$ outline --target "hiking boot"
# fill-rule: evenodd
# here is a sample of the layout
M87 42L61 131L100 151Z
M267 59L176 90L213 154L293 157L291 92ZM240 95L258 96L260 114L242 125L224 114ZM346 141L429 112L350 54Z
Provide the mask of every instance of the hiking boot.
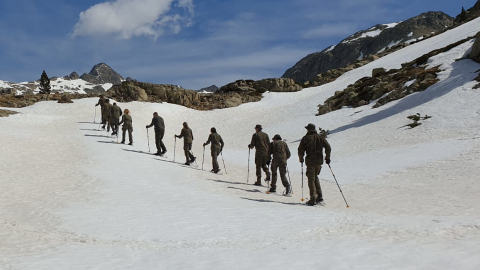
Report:
M168 151L166 150L165 150L160 153L163 155Z
M213 171L213 173L217 173L216 174L221 171L220 170L219 168L217 171Z
M292 192L291 191L291 187L289 186L286 187L285 196L290 196Z
M258 181L253 184L256 186L262 186L261 182Z
M162 155L161 152L157 152L153 155L161 156Z
M325 205L325 203L323 199L324 198L317 198L316 200L316 204L323 205L321 206Z
M125 144L125 141L121 141L121 144Z
M133 145L133 142L131 142L127 145Z
M190 164L191 163L187 162L183 164L189 166Z
M276 188L270 188L269 191L271 193L276 193Z
M316 204L316 202L312 200L310 200L306 202L306 205L309 206L315 206Z
M191 163L195 162L196 158L197 157L195 157L191 158L190 164Z
M212 169L211 172L214 172L216 170Z

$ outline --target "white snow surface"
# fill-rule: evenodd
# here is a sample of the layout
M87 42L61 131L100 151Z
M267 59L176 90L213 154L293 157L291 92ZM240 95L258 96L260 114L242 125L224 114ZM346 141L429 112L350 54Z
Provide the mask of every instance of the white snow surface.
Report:
M57 78L50 81L52 91L63 93L72 93L87 94L84 90L88 88L92 89L96 86L100 86L107 91L114 85L110 83L102 84L93 84L86 81L82 79L68 80L61 78ZM33 93L39 93L39 81L14 83L0 80L0 88L10 89L11 88L17 88L17 94L20 95L25 94L30 88L30 86L33 86Z
M134 127L134 146L119 145L103 131L98 131L99 112L95 115L95 99L76 100L73 104L42 102L15 111L22 113L0 119L0 269L298 269L480 269L480 181L480 91L472 89L480 65L470 60L458 61L473 44L468 42L429 60L430 66L441 65L440 81L426 90L374 109L369 105L358 108L347 108L320 116L314 116L318 104L360 78L371 75L372 68L400 68L400 64L475 34L480 28L480 18L452 30L402 49L345 74L332 83L294 93L266 93L262 101L224 110L197 111L175 105L135 102L118 105L131 111ZM262 124L270 137L278 133L287 141L292 153L288 166L294 191L292 198L265 193L266 188L253 186L254 177L253 152L250 164L250 182L247 183L248 144L256 124ZM302 185L301 168L296 153L299 141L305 133L304 126L310 122L330 131L328 139L332 147L332 168L351 208L347 208L328 168L324 166L320 175L326 206L309 207L302 205ZM228 173L217 175L210 173L210 156L207 148L202 172L202 145L214 125L226 143L223 155ZM179 164L183 161L182 140L177 140L175 162L173 134L179 134L183 121L188 121L195 135L193 151L197 157L198 167L186 167ZM155 110L163 117L167 128L164 140L168 150L168 159L147 154L149 145L154 152L154 132L145 129ZM402 127L410 122L406 117L416 113L433 116L414 129ZM305 177L303 198L309 196ZM283 190L280 180L277 191Z

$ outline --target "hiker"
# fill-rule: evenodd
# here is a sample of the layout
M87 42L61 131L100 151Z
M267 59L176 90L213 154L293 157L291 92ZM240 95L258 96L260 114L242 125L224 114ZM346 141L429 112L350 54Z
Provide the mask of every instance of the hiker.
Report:
M165 126L163 118L159 116L157 112L154 112L151 124L146 126L147 129L153 126L154 126L155 134L155 140L157 151L155 155L163 156L167 151L167 150L162 140L164 136L165 132Z
M109 99L105 99L104 108L103 106L102 115L102 122L103 124L102 129L105 129L105 125L107 125L107 132L111 131L110 130L110 118L111 114L112 104L108 103L110 102Z
M113 131L111 135L118 135L119 118L122 116L122 110L119 106L118 107L116 102L114 102L112 107L111 110L110 124L112 128L112 132Z
M305 203L311 206L318 204L324 204L323 196L318 176L320 173L323 162L323 150L325 147L325 160L326 164L330 164L331 160L330 159L331 148L327 140L318 134L317 133L315 125L310 123L305 127L307 130L307 134L302 139L298 148L298 154L300 163L306 162L306 174L308 178L308 183L310 194L310 200ZM303 158L306 151L306 159Z
M185 165L189 165L194 162L196 158L191 152L193 140L194 139L192 130L188 126L187 122L184 122L183 125L180 135L175 135L175 138L184 138L184 151L186 159L186 161Z
M99 106L100 104L101 110L101 120L102 122L100 123L104 124L104 126L101 128L104 129L105 127L104 116L103 117L103 112L105 103L105 99L103 95L101 95L100 94L99 99L98 103L94 106Z
M251 143L247 146L251 149L255 148L255 157L256 171L257 181L253 184L261 187L261 170L263 169L266 175L265 181L270 181L270 173L268 167L266 166L270 164L269 154L268 156L270 142L269 137L266 133L262 132L262 125L256 125L255 128L256 133L253 133Z
M217 173L220 171L219 166L217 159L218 155L222 152L224 146L224 142L222 138L217 132L215 127L211 127L211 133L208 138L207 142L204 143L203 146L204 147L209 144L212 143L211 147L212 167L214 169L210 170L215 173Z
M291 191L290 183L287 180L286 173L287 163L287 159L289 159L291 155L287 144L284 142L279 134L277 134L272 138L273 142L270 143L269 156L273 155L271 166L271 170L272 178L271 187L269 191L271 193L276 193L277 172L277 168L280 172L280 177L283 185L286 189L285 195L287 196L290 195Z
M119 124L120 126L123 122L122 131L122 139L121 143L124 144L125 144L125 139L126 131L128 131L129 139L129 144L127 145L133 145L133 140L132 133L133 131L132 118L129 114L129 110L127 109L125 109L121 120Z

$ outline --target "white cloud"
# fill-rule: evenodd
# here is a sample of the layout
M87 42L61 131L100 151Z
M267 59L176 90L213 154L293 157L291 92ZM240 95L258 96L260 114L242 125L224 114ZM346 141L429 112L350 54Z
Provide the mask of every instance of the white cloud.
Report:
M95 5L80 13L80 20L75 26L71 37L84 36L91 36L114 35L122 39L129 39L136 36L150 36L155 39L162 35L167 29L175 33L181 32L181 28L190 26L194 11L193 0L117 0L112 2L106 2ZM176 11L180 9L184 10L183 14L175 14L172 9Z

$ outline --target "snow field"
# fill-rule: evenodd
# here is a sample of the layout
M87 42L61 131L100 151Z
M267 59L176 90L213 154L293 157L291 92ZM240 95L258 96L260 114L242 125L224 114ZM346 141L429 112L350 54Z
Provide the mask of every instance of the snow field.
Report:
M134 146L119 145L93 122L96 99L76 100L72 105L43 102L16 111L23 113L0 119L0 191L0 269L225 269L271 269L319 269L478 269L480 262L478 258L480 234L479 184L480 126L479 91L472 89L480 65L470 60L454 61L465 55L473 43L469 42L431 59L430 66L442 65L441 81L424 91L375 109L369 105L358 108L347 108L316 117L316 106L338 91L362 77L369 76L374 67L399 68L401 63L475 34L480 26L478 19L443 34L412 45L346 74L329 84L295 93L267 93L261 102L245 104L236 108L201 112L170 104L132 103L117 105L132 112L134 130ZM250 167L250 183L246 184L248 152L247 147L256 124L262 124L271 138L277 133L286 139L292 153L289 167L294 193L292 198L265 193L266 188L250 185L255 181L252 151ZM301 205L301 170L295 151L309 121L330 131L329 141L332 146L332 168L351 207L347 209L328 168L324 166L320 175L322 187L327 205L323 207L308 207ZM224 154L228 174L216 175L208 172L211 168L209 149L205 153L205 171L201 171L202 147L214 125L226 143ZM164 118L166 126L165 143L168 150L167 159L149 155L145 125L149 124L154 110ZM175 160L173 164L174 134L179 134L183 121L189 122L194 134L194 150L199 168L183 167L183 142L177 139ZM434 116L415 129L402 127L410 122L406 117L417 112ZM153 128L149 132L151 152L155 152ZM304 198L309 196L305 177ZM277 190L283 190L280 180Z

